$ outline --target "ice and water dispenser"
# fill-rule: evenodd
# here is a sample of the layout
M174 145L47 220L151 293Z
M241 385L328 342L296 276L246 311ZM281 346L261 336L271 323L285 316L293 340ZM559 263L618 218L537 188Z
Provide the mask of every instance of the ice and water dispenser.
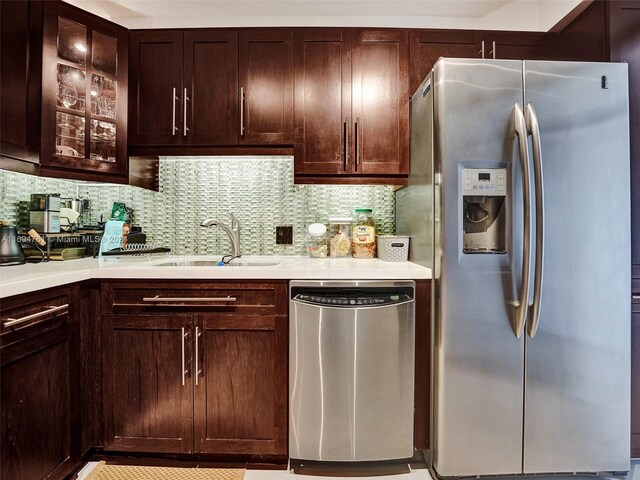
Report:
M506 253L506 222L507 172L506 168L472 169L466 168L462 170L463 180L462 186L463 206L463 252L467 254L499 254Z

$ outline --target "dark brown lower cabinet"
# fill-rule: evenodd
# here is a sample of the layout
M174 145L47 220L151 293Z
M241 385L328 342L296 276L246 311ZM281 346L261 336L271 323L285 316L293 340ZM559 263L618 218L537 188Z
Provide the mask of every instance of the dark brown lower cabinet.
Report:
M74 333L75 325L71 318L67 292L53 293L46 291L37 293L31 298L20 297L3 300L1 316L2 322L0 333L0 384L0 429L1 433L0 454L1 478L17 480L53 480L65 478L73 469L79 457L78 364L74 356L76 342Z
M106 449L121 451L171 452L176 453L192 451L193 437L192 421L193 409L193 393L190 363L191 345L192 317L187 315L103 315L104 395Z
M103 399L105 422L105 450L122 452L227 454L283 456L287 454L287 282L272 283L249 282L244 284L194 282L166 283L146 283L143 288L124 284L103 284Z

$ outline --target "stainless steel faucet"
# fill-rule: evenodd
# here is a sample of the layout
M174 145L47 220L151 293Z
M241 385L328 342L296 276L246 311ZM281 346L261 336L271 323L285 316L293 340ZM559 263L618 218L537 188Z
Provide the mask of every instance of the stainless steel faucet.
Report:
M220 227L228 236L231 242L232 246L232 255L235 257L240 255L240 223L236 217L232 214L230 214L231 220L231 228L219 221L215 219L206 219L201 223L201 227L205 227L216 226Z

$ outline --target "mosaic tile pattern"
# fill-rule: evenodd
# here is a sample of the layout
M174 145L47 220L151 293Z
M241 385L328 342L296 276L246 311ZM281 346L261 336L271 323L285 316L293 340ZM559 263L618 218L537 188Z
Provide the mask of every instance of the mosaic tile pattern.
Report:
M134 224L142 226L149 243L170 247L177 254L225 254L231 251L230 242L222 230L216 227L204 229L199 225L204 219L213 218L229 225L231 212L239 219L241 226L241 253L248 255L303 255L307 225L316 222L328 223L329 216L350 216L357 207L372 207L379 234L395 234L395 197L392 187L384 186L293 185L293 157L161 157L159 175L160 191L153 192L135 187L77 182L35 177L9 172L0 171L1 216L15 222L19 220L20 202L28 201L30 193L43 192L92 200L91 218L93 222L109 218L113 201L119 201L134 209ZM293 227L293 245L275 245L275 226L288 225Z

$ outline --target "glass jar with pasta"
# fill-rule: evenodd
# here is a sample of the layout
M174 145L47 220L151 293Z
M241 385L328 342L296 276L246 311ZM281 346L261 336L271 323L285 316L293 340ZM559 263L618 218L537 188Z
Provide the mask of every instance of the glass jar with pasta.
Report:
M365 259L374 258L376 253L376 230L372 215L372 210L367 208L359 208L355 210L355 218L354 225L352 229L352 253L354 258Z
M352 218L348 217L333 217L329 219L330 227L330 234L329 245L330 257L336 258L343 257L351 257L351 232L350 234Z

